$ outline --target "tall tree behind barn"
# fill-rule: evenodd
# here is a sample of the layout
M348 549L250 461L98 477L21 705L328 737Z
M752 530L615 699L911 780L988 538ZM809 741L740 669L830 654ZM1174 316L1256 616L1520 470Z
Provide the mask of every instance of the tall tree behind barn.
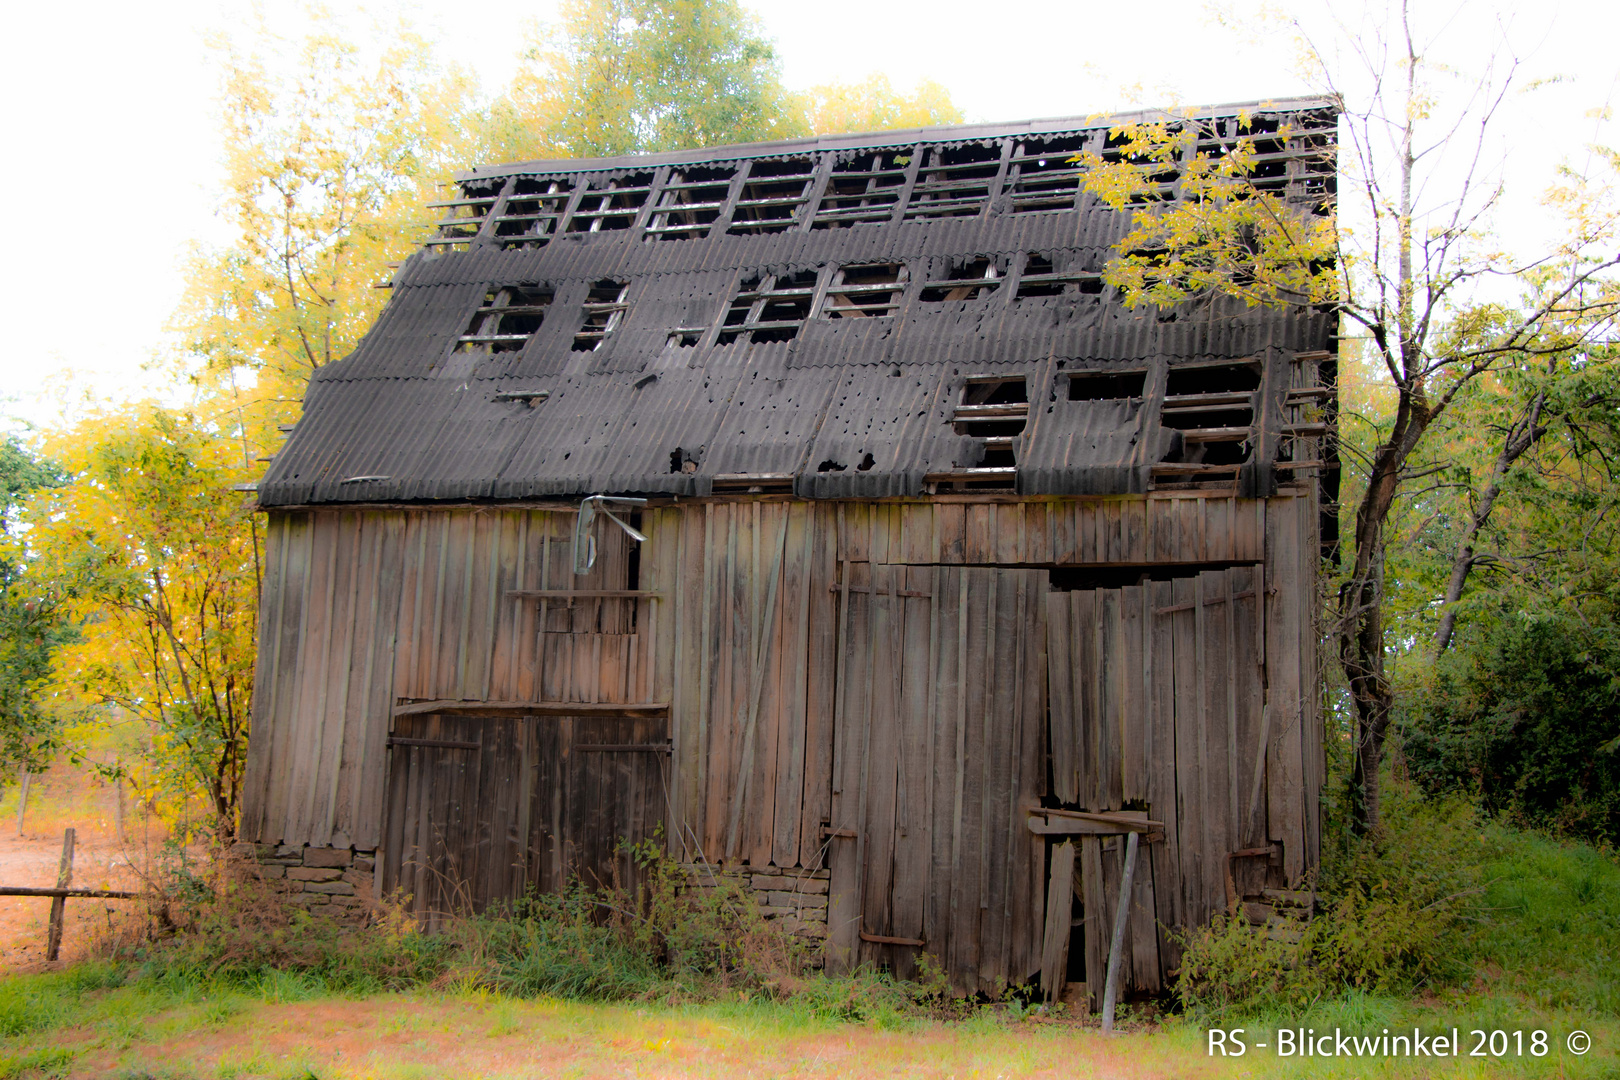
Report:
M1322 762L1314 620L1319 552L1333 541L1335 321L1330 311L1197 300L1172 311L1126 309L1100 276L1127 221L1086 194L1075 154L1108 151L1115 118L928 129L623 158L502 165L462 175L436 234L395 276L392 301L353 355L316 373L299 423L258 489L270 522L255 717L242 829L310 880L306 903L356 906L365 890L404 892L423 921L573 880L634 886L638 872L618 843L662 834L676 858L741 870L770 916L824 943L830 969L875 962L908 977L927 951L966 993L1037 978L1101 985L1128 821L1154 820L1129 899L1126 983L1156 990L1178 962L1172 930L1301 880L1317 863ZM1191 114L1208 144L1254 135L1269 182L1309 213L1331 210L1333 107L1314 98ZM574 544L581 499L594 494L646 499L591 524L594 564Z

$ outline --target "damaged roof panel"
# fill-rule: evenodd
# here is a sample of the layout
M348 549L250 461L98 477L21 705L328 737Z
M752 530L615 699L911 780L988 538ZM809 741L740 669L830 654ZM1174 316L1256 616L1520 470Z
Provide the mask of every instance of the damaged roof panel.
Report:
M490 195L483 218L466 218L400 268L389 305L351 356L315 372L302 419L259 487L262 505L551 497L603 492L705 495L718 490L792 490L805 497L913 496L978 468L995 473L983 483L1036 495L1144 491L1168 459L1188 470L1239 452L1205 445L1238 436L1197 427L1197 406L1179 402L1164 416L1164 377L1143 378L1139 402L1068 397L1067 372L1101 367L1162 372L1177 362L1316 354L1332 348L1335 320L1329 312L1255 309L1213 299L1169 311L1126 309L1099 276L1130 221L1079 192L1069 201L1062 169L1019 187L1018 168L1041 168L1040 146L1101 145L1117 117L850 136L599 161L537 162L477 170L460 178L469 194ZM685 187L730 170L825 169L876 153L924 181L866 202L851 184L831 204L875 219L841 226L843 210L817 218L815 184L785 221L745 205L753 180L728 184L727 202L687 214ZM1229 125L1241 110L1290 121L1299 165L1290 175L1290 197L1319 200L1335 119L1330 102L1311 99L1200 112ZM538 211L537 193L599 188L610 180L635 186L575 220L559 198ZM1007 403L974 404L973 378L1021 379L1028 417ZM1254 403L1255 447L1274 453L1257 426L1278 410ZM516 303L520 314L495 320L489 312Z

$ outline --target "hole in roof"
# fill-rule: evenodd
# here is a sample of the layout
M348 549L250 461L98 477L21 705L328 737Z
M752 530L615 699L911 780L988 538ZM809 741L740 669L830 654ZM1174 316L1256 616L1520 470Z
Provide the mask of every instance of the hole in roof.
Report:
M1005 270L1005 259L972 258L952 261L947 267L942 277L933 280L923 288L919 298L925 302L943 302L967 300L989 295L998 287Z
M875 459L871 452L865 453L856 467L858 471L869 471L875 466Z
M1172 366L1168 372L1167 396L1177 396L1232 392L1252 392L1260 387L1261 377L1259 365L1245 363L1186 366Z
M960 401L950 417L956 434L980 438L1007 438L1021 433L1026 425L1028 413L1027 381L1024 376L1002 377L988 377L969 378L964 384Z
M1146 372L1140 370L1121 372L1101 371L1071 372L1068 378L1068 400L1075 401L1106 400L1140 398L1144 392Z
M844 266L835 271L828 287L822 314L824 318L855 318L869 316L892 315L899 306L903 289L907 279L907 269L902 263Z
M624 300L628 287L628 283L607 279L592 284L584 304L582 323L574 338L571 351L588 351L598 348L618 326L628 306Z

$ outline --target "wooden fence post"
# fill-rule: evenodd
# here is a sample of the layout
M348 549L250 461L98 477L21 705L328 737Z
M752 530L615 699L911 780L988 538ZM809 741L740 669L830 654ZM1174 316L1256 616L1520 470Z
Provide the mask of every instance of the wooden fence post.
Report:
M25 764L22 769L17 822L17 832L20 837L23 832L26 809L32 774Z
M49 918L46 961L57 961L63 931L66 896L57 896L52 899ZM57 883L57 889L67 889L71 882L76 832L72 827L65 830Z

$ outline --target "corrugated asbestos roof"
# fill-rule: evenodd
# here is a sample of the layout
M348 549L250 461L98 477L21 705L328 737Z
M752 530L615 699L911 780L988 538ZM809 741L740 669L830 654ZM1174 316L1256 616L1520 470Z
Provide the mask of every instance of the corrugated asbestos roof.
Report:
M1109 127L1131 116L846 136L632 158L530 163L477 170L462 177L469 198L485 195L463 231L478 235L416 253L397 274L390 303L352 355L317 372L306 394L304 414L258 489L261 505L527 498L608 492L701 495L754 476L807 497L878 497L922 494L932 477L981 465L988 445L955 415L970 377L1024 377L1029 422L1013 440L1017 491L1033 495L1145 491L1153 465L1181 445L1179 435L1159 424L1167 365L1232 358L1277 358L1331 347L1332 315L1205 303L1170 312L1128 310L1095 280L1128 222L1090 199L1075 181L1061 208L1021 212L1038 155L1050 144L1052 165L1065 163L1076 140L1101 148ZM737 294L796 275L816 307L787 340L720 340ZM1305 137L1288 182L1331 184L1332 105L1311 99L1201 110L1203 118L1275 115ZM807 159L803 195L780 231L735 233L730 218L763 160ZM460 348L482 305L511 285L550 293L540 328L511 352ZM707 235L668 240L646 230L660 210L678 220L677 184L699 164L730 191ZM848 318L825 298L843 267L904 266L891 312ZM889 219L831 228L813 225L826 207L865 205L837 170L882 171L862 154L887 153L897 180L872 198ZM1145 370L1141 400L1070 400L1066 378L1074 370ZM575 348L595 282L627 284L617 323L596 348ZM623 213L627 228L573 231L626 176L652 192ZM502 220L534 211L533 192L555 186L559 221L545 236L501 236ZM996 286L969 298L929 299L925 291L977 260L992 265ZM909 200L926 172L943 198L979 199L958 216L903 218L933 205ZM1034 273L1067 275L1044 290L1019 284ZM981 145L979 174L951 148ZM544 401L506 400L496 395L544 391Z

